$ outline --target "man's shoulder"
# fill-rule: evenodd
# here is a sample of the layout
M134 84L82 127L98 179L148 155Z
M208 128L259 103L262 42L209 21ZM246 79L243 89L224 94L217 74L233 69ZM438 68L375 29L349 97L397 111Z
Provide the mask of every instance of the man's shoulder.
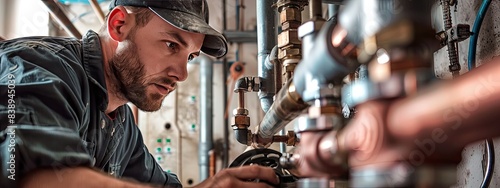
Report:
M38 36L34 37L26 37L13 39L0 42L0 56L17 57L32 63L43 66L49 63L81 62L82 52L82 44L80 40L73 38L56 37Z
M10 51L18 49L27 47L32 48L39 48L39 50L56 50L56 51L64 49L72 49L81 48L81 40L75 38L63 37L39 36L32 36L30 37L25 37L17 38L9 40L1 41L0 44L0 49L4 51Z

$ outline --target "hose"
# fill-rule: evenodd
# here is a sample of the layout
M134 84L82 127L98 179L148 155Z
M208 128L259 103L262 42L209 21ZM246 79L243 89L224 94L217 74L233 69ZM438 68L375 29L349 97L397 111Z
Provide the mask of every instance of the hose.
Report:
M476 51L476 47L480 29L485 15L491 2L491 0L483 0L483 1L477 15L473 26L472 33L470 39L469 46L468 61L468 65L469 71L473 69L475 67Z
M492 178L495 159L494 148L492 139L488 139L485 141L485 145L487 154L487 165L485 173L483 180L481 184L481 188L488 188L490 184Z
M475 67L476 51L476 47L480 29L485 15L492 0L483 0L483 1L477 15L473 25L472 34L470 38L468 57L468 68L470 72ZM494 164L495 160L494 148L492 139L486 139L485 143L487 159L487 163L485 172L483 180L480 187L485 188L489 187L493 173Z

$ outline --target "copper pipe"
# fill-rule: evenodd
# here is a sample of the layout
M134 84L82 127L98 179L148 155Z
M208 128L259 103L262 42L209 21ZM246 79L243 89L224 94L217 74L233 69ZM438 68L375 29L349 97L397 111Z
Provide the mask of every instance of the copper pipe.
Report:
M273 138L273 142L287 142L288 140L288 136L286 135L274 135Z
M105 16L97 1L98 0L89 0L89 2L97 16L101 23L102 24L104 24L105 20Z
M243 109L245 108L244 101L244 93L243 91L239 91L238 94L239 95L238 100L239 98L238 103L238 109Z
M55 2L55 0L42 0L42 2L46 5L49 10L50 13L57 19L59 24L64 28L66 32L76 38L82 38L82 36L80 33L69 19L62 10L58 3Z
M355 149L358 153L362 153L366 156L383 156L384 161L393 161L400 160L402 156L409 160L411 152L420 149L416 142L420 143L424 141L433 147L433 152L424 157L425 162L441 162L454 163L460 161L460 153L467 144L484 139L500 136L498 129L500 121L496 112L500 107L500 68L499 64L500 59L496 59L492 62L487 63L449 82L444 81L428 88L415 95L392 102L386 101L371 101L358 105L356 117L338 135L338 149L342 151L349 151ZM378 150L379 146L388 142L400 144L400 147L388 148L382 151ZM377 158L369 158L375 161L360 161L356 164L354 160L350 160L351 165L362 165L379 162ZM331 134L320 142L333 142L335 135ZM319 151L320 157L327 153ZM382 125L378 122L387 122ZM400 148L411 149L407 151ZM301 142L305 141L302 136ZM361 152L359 148L364 148Z
M216 173L216 153L213 149L209 151L209 177L211 177L215 175Z

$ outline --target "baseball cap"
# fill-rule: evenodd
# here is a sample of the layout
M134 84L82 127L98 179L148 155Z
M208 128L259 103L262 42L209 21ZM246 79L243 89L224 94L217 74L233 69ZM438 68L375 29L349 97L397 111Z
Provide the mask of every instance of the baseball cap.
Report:
M204 0L112 0L109 6L110 10L119 5L141 7L147 7L153 12L165 21L182 30L197 33L205 34L205 38L201 47L201 51L211 56L220 57L224 56L227 52L227 43L223 35L211 27L208 23L209 14L208 9L208 3Z

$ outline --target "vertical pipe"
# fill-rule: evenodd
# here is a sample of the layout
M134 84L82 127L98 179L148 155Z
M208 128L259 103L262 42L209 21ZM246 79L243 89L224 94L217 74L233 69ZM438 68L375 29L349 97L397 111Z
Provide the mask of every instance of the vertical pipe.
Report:
M211 177L215 175L216 173L216 158L217 158L215 150L210 150L209 153L210 159L210 163L209 168L210 168L209 172L209 177Z
M328 17L331 18L337 14L339 10L340 6L340 5L333 4L329 4L328 7Z
M257 18L257 29L258 67L258 75L261 79L261 89L258 94L261 101L261 106L264 112L268 111L273 102L273 96L275 95L274 76L274 71L273 67L266 66L265 62L267 57L270 53L272 49L277 43L277 29L276 25L277 17L277 11L273 8L273 4L275 4L277 0L256 0Z
M213 63L211 59L204 55L201 55L197 58L200 64L200 116L199 159L199 169L200 181L206 180L209 176L209 152L213 147L213 139L212 120L213 104L212 95Z
M285 153L286 151L286 144L285 142L281 142L279 143L280 151L281 153ZM280 130L280 135L286 135L286 131L284 127L283 129Z
M222 148L223 146L222 159L222 168L224 168L228 167L229 163L229 128L228 117L223 117L223 122L224 126L223 131L223 143ZM228 89L227 85L228 69L228 65L227 58L224 57L223 60L222 70L223 74L222 80L223 86L223 105L224 109L223 114L225 114L228 109L227 108L227 100L228 98L227 93ZM222 4L223 12L222 10L223 18L223 31L227 31L227 25L226 4L226 0L222 0Z
M310 0L309 3L309 8L310 18L318 17L322 17L322 1L320 0Z

